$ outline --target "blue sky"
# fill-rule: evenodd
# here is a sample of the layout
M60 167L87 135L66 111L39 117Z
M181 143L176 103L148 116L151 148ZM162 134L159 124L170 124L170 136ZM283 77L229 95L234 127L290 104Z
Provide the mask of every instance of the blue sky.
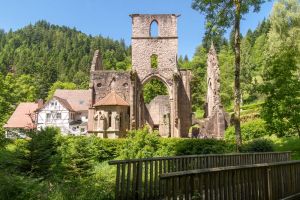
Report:
M42 19L46 20L51 23L71 27L91 35L100 35L118 40L123 38L129 46L130 42L131 32L131 19L128 14L137 13L151 14L168 13L182 14L178 21L179 49L179 55L187 55L191 58L196 48L201 42L204 32L204 16L191 8L191 4L192 0L0 0L0 29L7 31L10 29L15 30ZM263 4L261 11L258 13L247 14L241 24L241 33L246 33L249 28L254 29L261 20L269 15L273 4L273 1Z

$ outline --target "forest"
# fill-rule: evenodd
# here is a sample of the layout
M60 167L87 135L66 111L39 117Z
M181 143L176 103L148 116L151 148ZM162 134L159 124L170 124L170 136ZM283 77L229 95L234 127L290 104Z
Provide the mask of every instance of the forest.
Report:
M0 186L0 199L113 199L113 181L114 169L107 164L108 159L137 158L170 155L182 155L206 153L221 153L234 152L235 132L232 126L226 130L225 139L221 141L210 139L201 140L175 139L163 139L154 134L147 134L147 129L130 132L127 138L113 141L96 138L70 137L62 137L55 128L43 130L43 134L31 133L31 140L8 140L4 138L3 126L19 103L41 99L49 99L56 89L88 89L90 64L94 50L99 49L103 57L103 63L106 69L131 70L131 47L126 45L124 40L115 40L101 36L91 36L69 27L53 25L44 20L15 31L0 31ZM280 0L274 4L271 15L262 21L254 30L250 30L244 35L240 35L241 59L240 83L241 87L241 130L243 141L242 151L255 151L292 150L294 159L300 159L300 2L296 0ZM225 38L224 34L206 35L196 49L192 58L182 55L178 57L178 67L192 70L193 78L191 82L193 112L197 118L202 118L206 92L206 62L208 49L213 41L217 51L221 75L221 98L226 111L231 115L234 111L234 65L235 51L234 30L232 30L229 38ZM144 88L144 98L147 103L157 95L166 93L160 82L153 81Z

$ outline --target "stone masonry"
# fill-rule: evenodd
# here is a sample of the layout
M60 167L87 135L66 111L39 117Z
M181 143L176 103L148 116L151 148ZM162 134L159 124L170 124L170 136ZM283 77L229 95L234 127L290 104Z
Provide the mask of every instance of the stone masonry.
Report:
M191 72L187 70L179 70L177 64L178 39L177 32L177 20L178 16L174 14L151 15L131 14L132 22L132 68L130 72L124 71L104 70L100 52L96 51L92 62L90 76L90 89L91 99L89 111L89 120L88 127L89 133L95 133L99 136L113 138L122 137L123 133L130 129L136 129L141 128L146 124L150 125L151 129L158 129L161 136L168 137L187 137L189 128L191 125L191 99L190 88ZM168 90L168 96L155 99L150 104L157 108L150 111L144 102L142 89L145 84L152 79L157 79L164 83ZM152 23L157 23L158 27L158 35L154 37L150 35ZM157 68L151 68L151 56L157 57ZM105 102L105 105L96 103L106 99L115 99L115 103ZM158 119L158 122L154 123L149 119Z
M220 71L217 58L217 54L215 50L214 45L212 44L208 54L207 65L207 97L205 107L205 112L204 116L205 118L202 124L203 126L201 132L205 135L209 137L222 138L224 137L224 133L228 123L228 114L224 110L222 103L221 105L220 88Z

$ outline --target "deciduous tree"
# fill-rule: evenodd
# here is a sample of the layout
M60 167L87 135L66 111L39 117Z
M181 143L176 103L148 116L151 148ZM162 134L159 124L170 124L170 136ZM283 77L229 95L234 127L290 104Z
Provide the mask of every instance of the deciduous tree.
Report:
M249 12L252 7L254 12L258 12L261 4L265 2L265 0L225 0L227 1L219 0L206 1L204 0L193 0L192 7L196 10L200 11L206 15L206 19L207 27L210 29L209 32L214 33L214 30L223 30L226 28L233 26L234 32L234 42L235 64L235 68L234 97L234 120L236 136L237 148L239 150L242 143L240 123L240 103L241 99L240 84L240 22L243 15Z

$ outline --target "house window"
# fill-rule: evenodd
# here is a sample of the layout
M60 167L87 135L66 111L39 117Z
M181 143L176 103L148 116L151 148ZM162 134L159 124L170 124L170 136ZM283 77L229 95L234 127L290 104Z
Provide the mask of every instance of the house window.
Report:
M85 128L80 128L80 132L85 132Z
M49 122L51 117L51 115L52 114L48 113L46 115L46 122Z
M61 119L61 113L57 113L56 115L56 119Z
M108 113L108 118L109 124L108 122L108 127L111 127L112 123L112 113L110 110Z

